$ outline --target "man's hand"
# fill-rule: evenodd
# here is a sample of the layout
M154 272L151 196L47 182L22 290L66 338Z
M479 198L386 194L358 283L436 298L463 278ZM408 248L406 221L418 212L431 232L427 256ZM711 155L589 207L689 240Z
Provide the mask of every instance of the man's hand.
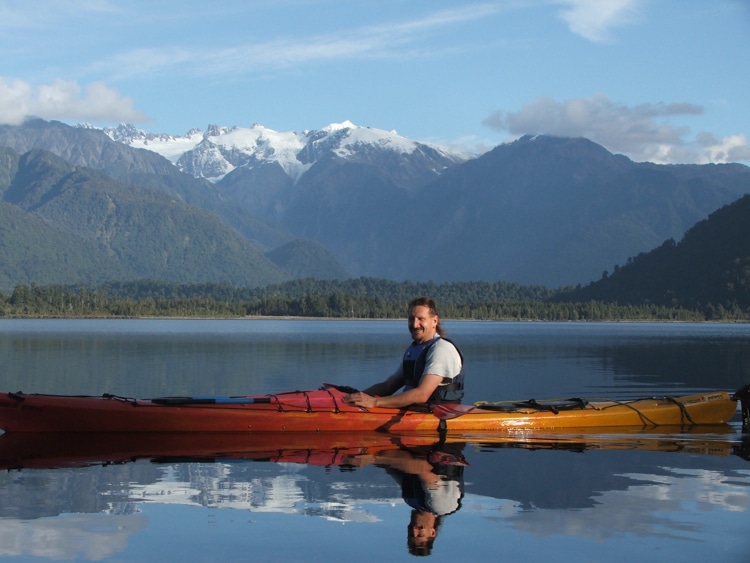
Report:
M357 392L344 396L343 400L347 403L352 405L359 406L367 408L376 407L377 405L377 398L362 392Z

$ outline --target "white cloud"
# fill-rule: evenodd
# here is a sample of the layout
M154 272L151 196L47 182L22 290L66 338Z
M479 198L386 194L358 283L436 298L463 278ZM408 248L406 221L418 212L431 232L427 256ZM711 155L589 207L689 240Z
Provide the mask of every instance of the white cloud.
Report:
M702 162L711 162L715 163L724 162L729 162L750 161L750 144L746 135L742 134L733 135L718 139L709 133L704 132L696 136L696 146L699 146L704 156Z
M606 42L611 40L610 29L631 23L637 19L637 9L643 0L558 0L559 4L565 6L558 14L567 24L572 32L594 42Z
M58 80L50 84L35 87L21 80L7 81L0 76L0 123L16 125L21 123L30 116L46 119L75 120L110 123L117 122L137 123L150 120L143 112L135 109L133 99L124 97L116 90L100 82L90 83L83 91L77 82Z
M591 97L566 100L561 102L548 97L542 97L514 112L497 111L482 122L494 130L517 136L528 134L545 134L569 137L585 137L604 146L611 151L624 154L637 161L648 161L660 163L710 163L734 162L750 160L750 145L745 135L739 134L719 139L709 133L702 132L691 139L689 127L674 125L670 122L671 118L700 115L704 112L701 106L682 102L678 103L641 104L633 106L614 103L605 94L597 94Z

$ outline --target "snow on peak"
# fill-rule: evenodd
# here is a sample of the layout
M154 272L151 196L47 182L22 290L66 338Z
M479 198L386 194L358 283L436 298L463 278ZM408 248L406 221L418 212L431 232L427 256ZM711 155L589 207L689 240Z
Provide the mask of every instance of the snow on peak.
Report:
M199 143L203 136L202 132L197 129L191 129L186 135L179 137L166 134L153 134L140 130L129 124L121 124L116 128L108 128L103 131L115 141L129 145L135 148L141 148L155 152L176 163L183 153L193 148Z
M359 126L347 120L340 123L332 123L321 129L301 133L276 131L257 123L249 127L226 127L210 124L205 131L193 129L183 136L159 135L143 132L130 125L121 124L118 128L104 130L113 140L155 152L167 158L184 172L216 182L237 167L251 167L277 162L292 179L297 180L318 160L330 154L344 159L361 153L366 154L373 149L408 155L419 149L421 145L400 135L395 131ZM442 148L432 147L439 152L448 155Z
M206 134L205 141L217 147L234 167L241 163L232 161L230 154L244 155L244 160L257 163L262 162L276 162L283 168L288 175L296 179L309 167L298 160L296 155L304 148L306 141L305 136L292 132L279 132L255 123L251 128L233 127L228 129L214 130Z
M354 129L358 127L355 124L348 120L343 121L345 122L339 123L332 123L325 127L321 129L321 131L328 132L334 132L346 129Z
M365 145L372 145L385 150L390 150L401 153L409 154L417 149L417 143L399 135L394 131L387 131L375 128L358 126L348 120L341 123L333 123L317 131L308 132L308 138L318 147L325 147L340 157L345 158L352 154Z

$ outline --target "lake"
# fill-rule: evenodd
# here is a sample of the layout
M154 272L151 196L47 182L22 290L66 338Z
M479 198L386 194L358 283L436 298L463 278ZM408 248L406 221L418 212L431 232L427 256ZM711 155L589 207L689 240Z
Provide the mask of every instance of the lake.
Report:
M10 468L0 471L0 559L11 561L77 560L81 561L246 560L272 561L411 560L409 535L430 533L434 526L420 522L425 505L440 516L429 556L436 561L523 559L529 561L689 561L742 562L750 560L750 440L741 432L739 413L727 427L696 428L668 434L655 429L504 440L501 436L470 436L442 443L426 438L394 439L386 435L161 437L126 445L71 436L49 441L0 436L0 461ZM264 394L336 383L362 388L391 374L409 340L405 321L252 320L0 320L0 391L94 395L109 393L131 397ZM467 402L485 400L608 397L622 399L738 388L750 381L750 324L461 322L446 320L445 326L466 357ZM27 451L22 463L9 458L10 443Z

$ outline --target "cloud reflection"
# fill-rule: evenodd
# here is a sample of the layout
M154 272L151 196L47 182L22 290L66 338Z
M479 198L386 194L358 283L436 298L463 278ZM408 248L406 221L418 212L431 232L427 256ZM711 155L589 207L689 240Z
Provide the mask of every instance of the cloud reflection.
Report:
M57 560L83 558L96 561L105 559L125 550L129 537L144 530L147 525L147 519L143 514L119 515L110 515L103 513L69 515L52 518L44 518L28 521L13 519L0 519L0 557L34 556Z
M705 516L699 520L692 517L696 513L723 513L746 512L750 506L747 483L720 472L709 470L686 470L671 468L663 468L667 473L663 475L641 473L623 474L634 483L623 490L609 490L596 493L594 506L575 510L552 510L548 509L518 510L512 515L505 514L512 528L538 536L549 536L559 534L587 537L599 541L626 534L635 534L639 536L668 537L673 540L696 541L705 528Z

